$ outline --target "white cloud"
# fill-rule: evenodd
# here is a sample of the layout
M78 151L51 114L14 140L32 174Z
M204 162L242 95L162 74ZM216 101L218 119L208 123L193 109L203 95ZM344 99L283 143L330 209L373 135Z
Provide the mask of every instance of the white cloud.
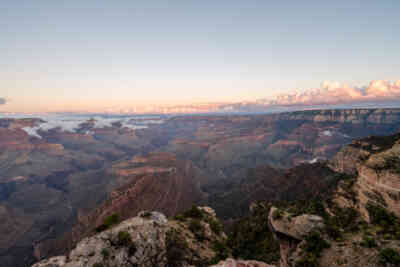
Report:
M45 114L47 115L34 116L20 115L10 116L15 118L34 117L38 117L44 121L44 122L39 123L33 127L24 127L23 129L28 135L42 139L40 132L45 132L54 129L60 130L58 131L75 133L79 129L81 124L86 122L93 117L88 116L62 115L55 115ZM164 123L164 120L157 117L140 117L139 119L136 117L106 117L96 116L94 124L93 129L100 129L108 127L112 127L113 123L120 122L122 128L127 128L133 130L148 128L148 125L153 124L159 124ZM91 130L89 130L84 133L87 134L91 134L95 133Z
M37 130L40 128L36 127L25 127L21 129L24 130L28 135L41 139L43 138L37 133Z
M381 101L400 100L400 80L396 81L392 83L384 80L376 80L371 82L366 88L353 87L336 81L326 81L322 82L320 88L311 89L301 93L296 92L288 94L279 95L272 99L262 100L265 105L289 106L292 105L310 105L333 104L352 103L372 101Z

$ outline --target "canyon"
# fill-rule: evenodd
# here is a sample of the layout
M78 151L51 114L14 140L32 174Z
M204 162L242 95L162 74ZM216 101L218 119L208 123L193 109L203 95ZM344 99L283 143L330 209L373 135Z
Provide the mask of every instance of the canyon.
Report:
M151 125L147 128L137 129L126 128L120 123L97 128L92 120L82 123L73 133L59 128L39 130L40 138L28 134L24 128L43 124L43 119L0 119L0 210L3 220L0 226L0 261L8 266L24 266L44 257L55 255L66 241L70 249L82 238L90 234L106 217L118 212L123 220L138 214L142 210L157 210L171 217L195 204L211 205L225 222L231 222L249 214L250 203L257 201L282 201L305 200L336 178L336 171L357 165L345 160L330 168L323 163L335 156L346 145L357 139L373 135L390 135L400 131L400 109L352 109L347 110L321 110L274 114L177 116L166 119L163 123ZM378 177L370 178L370 167L364 167L360 172L366 182L362 184L363 199L374 193L367 186L378 184L388 191L381 196L389 206L394 203L396 182L391 173L380 173ZM379 160L372 158L369 166L380 165ZM383 183L381 177L386 177Z

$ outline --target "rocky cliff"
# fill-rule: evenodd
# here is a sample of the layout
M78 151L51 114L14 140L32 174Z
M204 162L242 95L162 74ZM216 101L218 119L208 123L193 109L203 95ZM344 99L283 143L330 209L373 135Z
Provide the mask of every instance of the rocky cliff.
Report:
M357 200L356 207L361 213L366 220L370 221L368 211L368 207L372 205L376 205L384 207L398 216L400 216L400 134L382 137L371 137L355 141L337 154L331 162L332 168L338 171L344 172L355 176L355 183L349 188L354 194L354 199ZM350 206L354 204L343 196L343 190L337 193L335 201L343 206Z
M219 223L213 210L207 207L194 208L172 220L168 220L163 214L156 212L142 212L136 217L124 221L115 225L109 225L110 228L81 240L73 250L65 256L59 256L44 260L33 265L33 267L96 267L106 266L110 267L139 266L147 267L164 266L207 266L217 260L221 252L218 248L219 244L225 242L226 236L220 229Z
M399 149L400 135L382 137L371 137L357 141L346 147L329 163L333 169L346 173L337 182L336 186L322 197L311 199L305 203L295 203L282 209L271 207L268 220L270 228L279 244L281 257L280 262L280 267L317 266L400 266L400 215L399 211L400 157Z

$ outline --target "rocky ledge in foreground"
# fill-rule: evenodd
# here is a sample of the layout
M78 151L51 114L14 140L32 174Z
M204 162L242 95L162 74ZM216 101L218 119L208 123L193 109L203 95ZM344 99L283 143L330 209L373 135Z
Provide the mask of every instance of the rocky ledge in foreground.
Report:
M162 214L158 212L142 212L136 217L126 220L121 223L85 239L81 240L77 245L68 255L54 257L37 263L32 267L106 267L141 266L145 267L162 266L208 266L213 262L217 262L222 252L218 245L225 242L226 236L221 230L221 225L215 216L215 212L211 208L205 207L200 208L194 207L182 215L176 216L174 220L169 220Z

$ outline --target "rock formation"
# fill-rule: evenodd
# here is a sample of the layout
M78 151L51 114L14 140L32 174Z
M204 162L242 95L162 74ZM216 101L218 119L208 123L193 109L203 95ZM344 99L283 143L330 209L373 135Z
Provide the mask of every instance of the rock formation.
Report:
M320 232L324 227L324 223L321 217L313 215L305 214L293 217L288 213L280 210L275 207L271 207L269 215L269 222L271 230L274 234L280 245L280 267L294 267L296 261L299 256L299 250L301 250L301 245L305 238L313 232Z
M59 256L47 259L33 265L33 267L80 267L107 266L111 267L138 266L148 267L161 266L204 266L216 256L216 252L212 246L217 242L223 242L227 236L221 232L215 233L211 224L217 223L214 210L207 208L193 208L191 214L181 216L179 220L169 220L162 214L158 212L142 212L136 217L126 220L110 229L83 239L77 245L67 256Z
M365 219L369 220L367 205L376 205L381 206L393 212L400 217L400 135L395 135L383 137L371 137L356 141L349 145L336 155L331 164L333 169L355 176L355 184L349 190L354 194L354 198L360 201L355 206L361 213ZM343 206L351 206L353 203L347 203L346 198L341 197L343 192L338 192L335 202Z

